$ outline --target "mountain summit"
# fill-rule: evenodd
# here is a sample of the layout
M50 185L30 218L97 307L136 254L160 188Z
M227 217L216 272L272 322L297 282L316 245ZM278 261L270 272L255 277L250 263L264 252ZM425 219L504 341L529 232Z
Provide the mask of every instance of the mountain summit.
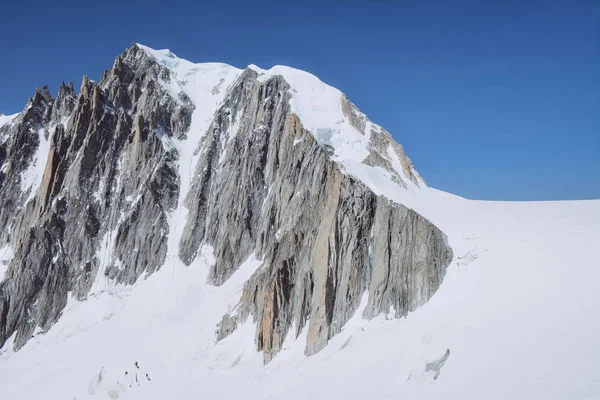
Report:
M22 113L5 120L2 130L0 190L0 246L13 249L0 290L0 346L14 334L14 348L21 348L37 331L45 332L57 321L71 298L81 302L116 285L132 285L170 263L192 266L201 254L212 254L208 283L221 286L250 258L259 263L245 284L237 306L223 315L214 338L221 341L251 317L256 323L255 343L267 363L279 352L289 331L298 337L307 323L306 355L320 351L357 310L365 293L369 296L362 313L366 319L391 310L399 318L426 302L439 287L452 254L441 231L417 213L374 192L362 178L378 177L403 190L428 190L401 147L386 130L368 120L342 93L305 72L281 65L265 71L253 65L243 70L219 63L194 64L176 57L172 52L134 44L118 58L97 84L85 76L78 95L71 85L62 84L55 99L45 87L37 90Z
M191 63L170 52L133 43L95 83L85 76L77 93L73 84L61 84L54 98L47 87L37 88L21 113L0 117L0 391L2 400L25 399L282 399L597 399L600 346L597 245L600 234L600 201L546 202L502 202L469 200L428 187L400 146L386 130L372 122L339 91L305 72L280 65L267 70L251 65L244 70L220 63Z

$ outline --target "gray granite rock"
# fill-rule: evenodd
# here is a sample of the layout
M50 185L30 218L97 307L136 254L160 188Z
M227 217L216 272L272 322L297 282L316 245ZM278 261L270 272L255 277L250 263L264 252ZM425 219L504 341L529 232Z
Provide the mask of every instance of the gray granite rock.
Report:
M16 349L24 345L38 326L45 332L60 316L69 295L82 302L97 282L107 280L130 285L164 265L170 245L187 266L192 263L203 245L211 245L216 259L209 273L209 284L222 285L252 253L263 263L245 285L239 304L219 322L217 340L234 332L238 324L251 317L256 324L256 345L267 363L276 355L288 333L296 336L307 327L306 355L319 352L356 312L365 293L369 296L363 315L366 319L393 309L398 318L424 304L438 289L452 255L442 232L417 213L376 194L333 161L331 148L320 145L290 108L290 86L281 75L261 80L253 69L245 69L228 91L197 146L195 172L185 202L187 217L179 243L170 243L168 218L180 199L179 155L172 141L186 137L196 105L184 93L174 96L164 88L174 78L171 71L137 45L132 45L96 83L84 77L78 96L71 85L62 84L54 100L46 88L37 90L24 111L9 124L0 128L0 247L11 244L14 254L0 288L0 347L14 333ZM423 183L399 144L384 129L368 129L374 125L344 97L341 106L355 128L369 137L369 156L362 162L394 171L398 185L407 185L391 166L389 151L395 152L407 178L418 185ZM27 188L22 182L24 172L36 162L46 163L41 181ZM48 146L48 154L38 155L41 143ZM225 90L215 81L215 90Z
M79 95L75 95L72 85L61 85L56 99L52 99L46 88L37 91L24 111L8 126L2 127L2 135L8 139L1 146L0 201L0 245L12 244L14 252L6 277L0 284L0 345L16 331L15 347L19 348L29 339L36 326L46 330L60 315L70 291L78 300L84 300L95 280L106 278L132 285L143 273L151 273L163 264L166 256L168 232L167 213L176 207L179 189L179 179L176 169L177 153L165 145L165 141L188 130L193 106L172 98L158 82L158 76L168 76L168 71L145 52L134 45L116 59L112 68L104 73L101 83L95 83L84 77ZM46 162L41 182L24 193L21 189L21 173L31 166L33 156L43 136L50 141L48 154L36 162ZM106 246L107 252L99 252L102 245Z

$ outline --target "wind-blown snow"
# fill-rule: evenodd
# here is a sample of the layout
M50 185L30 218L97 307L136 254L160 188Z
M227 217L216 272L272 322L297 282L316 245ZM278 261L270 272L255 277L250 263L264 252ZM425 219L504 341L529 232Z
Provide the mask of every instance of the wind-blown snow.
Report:
M600 277L597 249L600 238L600 201L540 202L497 202L473 201L436 190L405 189L393 183L390 172L362 164L364 140L353 133L346 121L340 121L333 87L314 85L315 76L280 66L267 71L252 67L264 74L282 74L299 96L291 103L307 129L335 148L336 156L350 173L357 176L374 191L417 210L445 232L455 255L439 291L423 306L400 321L382 316L368 322L360 318L360 309L322 352L308 358L304 356L306 329L297 341L290 335L273 361L265 366L254 344L255 327L251 318L232 335L220 342L215 342L216 324L238 303L245 280L261 265L253 254L223 286L215 287L205 284L209 267L215 259L208 245L188 268L177 258L177 247L187 211L183 205L196 161L193 152L228 88L242 71L222 64L193 64L177 58L167 50L156 51L140 46L176 72L171 93L185 92L197 106L186 141L172 140L181 155L179 169L182 180L178 209L169 217L170 235L167 262L157 272L131 286L116 286L108 282L96 282L88 300L80 302L70 299L61 319L45 334L38 333L18 352L13 352L10 340L0 352L0 394L2 399L196 399L200 398L293 399L523 399L600 399L600 299L596 287ZM447 350L451 350L436 380L433 372L425 372L427 364L442 358ZM214 90L214 82L221 82L220 90Z

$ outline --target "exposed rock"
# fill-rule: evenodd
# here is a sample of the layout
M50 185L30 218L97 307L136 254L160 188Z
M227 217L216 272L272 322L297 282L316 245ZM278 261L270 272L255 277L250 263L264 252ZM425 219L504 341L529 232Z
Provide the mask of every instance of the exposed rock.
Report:
M79 95L76 99L72 85L61 85L57 98L53 100L46 88L37 91L22 114L6 133L8 140L2 144L2 171L0 175L0 233L0 245L12 242L14 257L9 266L7 277L0 285L0 345L16 331L15 347L19 348L28 340L36 326L46 329L57 319L66 304L68 291L80 300L84 299L99 273L118 282L132 284L144 271L153 272L165 261L168 229L165 215L177 205L178 179L174 165L178 154L164 145L169 138L188 129L193 105L183 106L158 84L158 76L166 69L135 45L116 59L114 67L105 73L101 83L97 84L84 77ZM20 173L28 167L43 135L51 132L49 151L45 167L36 194L25 203L28 194L20 190ZM106 245L109 254L99 254L100 245Z
M254 178L256 192L249 194L238 180L225 197L235 204L248 204L254 199L260 200L261 207L249 208L224 207L224 203L208 198L207 204L219 205L219 212L226 212L229 220L242 221L244 215L260 215L258 228L246 230L246 242L226 243L226 248L221 250L222 241L207 241L215 246L215 254L225 254L229 248L246 249L238 260L220 256L211 275L219 283L254 250L262 257L263 265L246 284L240 305L234 314L225 316L220 325L219 338L226 336L251 314L257 324L256 341L267 362L278 352L291 327L295 326L297 336L309 319L306 354L313 354L323 348L329 339L338 332L358 308L363 293L369 289L369 301L364 316L370 318L393 307L398 318L427 301L440 284L451 256L442 233L430 223L413 211L375 195L360 182L342 173L339 167L303 128L297 117L291 113L282 126L267 125L264 135L267 144L235 158L241 170L254 170L246 164L258 159L266 159L265 174ZM231 237L243 237L247 225L236 223L226 227ZM203 181L203 186L219 193L222 182ZM251 141L241 129L233 140ZM205 230L218 218L200 218L206 223ZM278 158L259 153L277 149ZM255 248L247 243L256 239ZM305 137L303 141L294 143L298 137ZM227 154L222 164L229 163ZM250 128L247 135L253 135L254 131ZM203 172L208 171L201 162Z
M391 173L395 182L400 185L406 187L405 183L397 170L393 166L394 161L401 165L404 176L418 186L425 183L414 167L412 162L406 155L402 146L393 139L390 133L381 127L372 123L345 95L341 95L341 106L343 113L355 129L364 135L369 135L369 154L363 161L363 163L374 167L381 167Z
M60 316L70 292L80 302L103 280L130 285L164 265L169 247L187 266L193 262L203 244L212 245L216 261L209 272L209 283L219 285L226 281L252 253L263 263L245 285L239 305L221 320L217 333L218 341L235 331L238 324L251 316L256 324L256 344L267 362L279 352L288 333L296 336L307 327L306 355L319 352L356 312L366 291L369 299L363 314L366 319L393 309L399 318L426 302L439 287L452 254L441 231L417 213L372 192L365 184L344 172L326 145L320 145L289 106L293 91L283 76L260 77L251 67L243 71L229 88L220 79L209 85L213 94L225 94L206 131L198 132L194 174L187 194L182 188L177 141L189 135L195 104L185 93L172 93L182 78L142 48L133 44L96 83L84 77L78 97L70 85L61 85L55 100L45 88L37 91L24 111L9 125L0 128L0 248L9 243L15 252L4 281L0 283L0 346L16 331L15 348L23 346L37 327L47 330ZM389 170L401 186L406 177L417 185L423 183L400 145L343 97L341 107L354 128L369 138L369 156L362 162ZM184 197L188 215L178 243L173 243L169 217ZM32 187L22 187L21 175L36 161L46 166ZM48 154L38 155L41 143L48 146ZM401 173L394 163L402 164Z
M351 125L357 130L364 135L366 134L366 125L368 120L365 115L361 113L355 105L344 95L342 95L341 100L341 106L343 114L347 117Z
M435 380L439 377L440 373L441 370L448 358L450 354L450 350L448 349L447 349L444 355L440 359L432 361L427 363L426 366L425 372L433 371L435 374L433 379Z

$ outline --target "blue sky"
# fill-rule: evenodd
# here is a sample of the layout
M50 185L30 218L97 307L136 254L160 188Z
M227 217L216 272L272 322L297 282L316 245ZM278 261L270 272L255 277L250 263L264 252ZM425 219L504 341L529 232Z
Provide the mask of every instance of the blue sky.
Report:
M596 1L502 1L488 2L368 1L293 2L289 5L259 1L111 1L96 2L62 1L59 5L46 1L32 0L3 4L0 14L0 112L8 114L20 111L37 86L49 85L54 94L61 81L73 81L78 88L85 73L95 80L132 41L156 48L169 48L179 56L196 62L219 61L242 67L254 63L265 69L280 63L306 70L346 93L372 120L392 132L431 186L474 199L535 200L600 198L600 3Z

